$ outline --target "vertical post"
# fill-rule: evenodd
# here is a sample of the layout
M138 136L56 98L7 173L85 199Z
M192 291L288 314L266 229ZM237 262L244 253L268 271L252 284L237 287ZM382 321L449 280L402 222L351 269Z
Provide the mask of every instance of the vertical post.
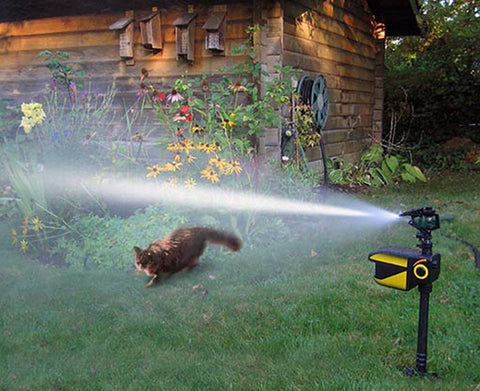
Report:
M418 337L417 342L417 352L416 367L419 375L427 375L427 351L428 329L429 303L429 296L432 289L432 283L423 285L419 285L420 298L419 307Z

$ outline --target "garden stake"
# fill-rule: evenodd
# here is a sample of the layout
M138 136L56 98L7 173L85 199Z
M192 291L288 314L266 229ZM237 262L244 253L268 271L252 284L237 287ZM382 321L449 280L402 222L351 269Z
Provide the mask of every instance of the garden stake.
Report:
M432 254L431 232L441 226L439 216L432 207L428 207L405 211L399 216L410 216L409 224L418 230L416 236L419 241L417 245L421 250L399 247L384 247L369 254L369 260L375 262L375 271L374 280L378 283L388 287L407 291L418 285L420 294L419 309L416 368L406 368L407 375L419 375L424 376L428 375L427 368L427 348L428 326L429 296L432 290L432 283L438 278L440 271L440 254Z

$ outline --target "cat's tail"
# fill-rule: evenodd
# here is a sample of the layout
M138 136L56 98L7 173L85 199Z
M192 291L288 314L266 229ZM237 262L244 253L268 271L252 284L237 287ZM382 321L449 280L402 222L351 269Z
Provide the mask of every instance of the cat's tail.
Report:
M227 247L233 251L239 251L242 245L241 241L235 234L210 228L201 228L204 234L205 240L213 244L223 245Z

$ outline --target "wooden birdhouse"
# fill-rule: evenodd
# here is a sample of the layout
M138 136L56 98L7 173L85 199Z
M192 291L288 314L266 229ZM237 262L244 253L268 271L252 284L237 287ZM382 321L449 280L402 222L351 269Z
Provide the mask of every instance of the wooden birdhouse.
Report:
M213 52L218 53L224 52L225 48L225 42L226 20L226 11L211 13L203 27L206 31L205 40L205 48Z
M195 26L195 19L198 14L192 13L188 13L176 19L173 23L175 25L176 45L177 61L179 58L183 58L192 63L194 59Z
M119 54L122 59L124 59L127 65L133 65L134 63L133 45L134 37L134 11L125 11L125 17L117 21L108 27L110 30L119 31Z
M163 46L161 24L161 14L156 7L154 7L151 14L144 18L140 19L140 27L141 33L142 43L145 48L153 50L154 52L162 50Z

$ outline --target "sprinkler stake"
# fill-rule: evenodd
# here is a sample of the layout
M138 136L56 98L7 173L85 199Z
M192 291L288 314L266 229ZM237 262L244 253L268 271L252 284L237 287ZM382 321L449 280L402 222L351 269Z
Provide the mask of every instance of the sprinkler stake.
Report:
M427 369L427 348L428 326L429 296L432 290L432 284L438 277L440 273L440 254L432 254L431 232L441 226L439 216L431 206L418 209L414 209L403 212L399 216L410 216L409 224L418 230L416 236L419 241L417 245L421 250L399 247L385 247L369 254L369 260L375 262L375 271L374 280L381 285L406 291L418 286L420 295L418 325L416 368L406 368L406 374L413 375L429 376Z

